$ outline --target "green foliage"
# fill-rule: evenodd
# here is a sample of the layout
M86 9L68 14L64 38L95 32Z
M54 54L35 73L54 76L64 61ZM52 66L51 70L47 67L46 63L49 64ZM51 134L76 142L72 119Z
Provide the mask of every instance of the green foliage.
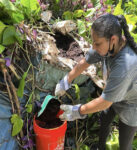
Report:
M13 3L8 0L0 0L0 20L1 20L5 23L11 24L16 23L18 23L22 21L23 19L24 21L24 15L23 15L21 10L20 10L16 7L13 5Z
M137 6L137 2L136 4L137 1L135 0L131 2L132 1L129 1L122 6L122 0L120 0L116 7L115 6L114 13L112 14L117 15L122 15L120 14L124 15L127 21L128 27L129 25L129 30L131 34L134 38L135 42L137 42L137 37L136 33L137 25L137 8L136 10Z
M123 0L120 0L116 7L115 6L114 13L112 14L117 15L122 15L124 12L122 8L121 9L122 1Z
M84 144L83 143L81 147L80 145L80 150L90 150L90 148L86 145Z
M38 19L39 18L38 15L40 11L40 6L37 0L21 0L20 3L21 3L23 7L22 6L22 10L24 14L27 18L28 19L33 20L33 19L34 16L34 19ZM37 20L34 20L35 21Z
M0 54L4 51L5 47L2 45L0 45Z
M24 90L25 84L25 80L27 76L29 70L31 66L31 63L30 66L29 66L27 71L23 74L22 79L20 81L19 86L17 90L17 96L21 98L23 97Z
M20 118L21 117L16 114L13 114L11 118L11 123L13 124L12 135L13 136L17 135L21 130L23 126L23 120Z
M81 35L85 33L86 31L86 29L85 22L81 20L77 20L78 33Z
M22 45L22 41L19 35L16 31L15 27L13 26L8 26L3 32L2 45L7 46L13 44L17 41L20 45Z
M63 18L66 20L72 20L73 18L73 13L69 11L67 11L63 13Z
M73 85L75 88L75 92L77 100L81 99L80 98L80 89L78 85L77 84L73 84Z
M118 141L119 137L118 139L119 135L118 130L115 129L112 133L108 138L106 144L106 150L119 150L119 139Z
M0 35L6 26L3 22L0 21Z
M28 100L25 106L26 107L26 111L27 113L31 113L32 111L32 98L34 93L33 91L30 95Z

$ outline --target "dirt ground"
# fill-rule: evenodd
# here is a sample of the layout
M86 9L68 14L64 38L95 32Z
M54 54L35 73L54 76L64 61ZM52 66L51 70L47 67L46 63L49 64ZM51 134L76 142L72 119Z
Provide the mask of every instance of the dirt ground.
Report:
M59 56L60 56L64 57L69 58L78 62L79 61L84 57L84 54L77 42L71 37L67 35L64 35L58 32L58 34L57 32L54 38L56 39L56 43L57 47L59 50L60 51Z

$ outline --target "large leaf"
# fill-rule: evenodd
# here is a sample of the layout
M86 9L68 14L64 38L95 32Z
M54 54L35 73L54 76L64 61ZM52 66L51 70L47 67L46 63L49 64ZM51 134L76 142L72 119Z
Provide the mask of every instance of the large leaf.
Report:
M3 31L6 26L3 22L0 21L0 35L2 31Z
M30 65L27 71L27 72L24 73L21 80L20 81L19 86L17 90L17 96L21 98L23 97L24 90L25 84L25 80L27 76L29 70L31 66L32 65Z
M6 28L3 33L3 37L2 44L5 46L12 44L14 44L16 41L15 37L16 31L15 27L14 26L10 26Z
M116 15L120 15L124 14L124 12L122 8L121 9L122 1L123 0L120 0L116 7L115 8L113 14Z
M78 32L80 35L81 35L86 32L86 29L85 22L81 20L77 20Z
M22 45L22 41L19 34L18 35L18 31L17 33L16 30L14 26L9 26L4 30L3 35L2 44L5 46L13 44L17 41L20 45Z
M37 10L37 9L39 5L38 1L36 0L21 0L21 4L25 7L29 9L31 12L35 10Z
M13 125L12 132L12 136L14 136L18 134L21 130L23 126L23 120L20 118L21 117L16 114L13 114L11 118L11 122Z

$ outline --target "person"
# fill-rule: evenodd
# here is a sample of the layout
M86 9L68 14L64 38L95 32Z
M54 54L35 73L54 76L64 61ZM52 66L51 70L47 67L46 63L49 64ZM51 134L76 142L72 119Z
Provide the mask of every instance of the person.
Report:
M125 17L122 15L117 16L110 14L106 14L99 17L93 22L91 30L92 44L92 48L88 51L83 59L56 85L55 91L55 95L60 96L64 95L65 93L71 86L72 81L84 71L88 67L92 64L101 61L107 69L106 77L106 84L100 96L85 104L69 105L62 104L60 107L65 112L59 117L63 120L72 121L78 119L84 119L89 113L93 113L101 111L101 118L99 138L98 149L101 150L105 150L105 146L106 142L110 129L110 125L116 115L120 116L119 117L119 144L120 150L132 150L132 144L137 127L137 46L129 32L127 23Z

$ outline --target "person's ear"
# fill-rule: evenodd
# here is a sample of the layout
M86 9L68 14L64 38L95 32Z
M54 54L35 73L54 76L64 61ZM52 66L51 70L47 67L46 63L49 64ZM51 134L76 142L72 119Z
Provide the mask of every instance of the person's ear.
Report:
M111 37L111 41L112 45L116 43L117 39L117 37L118 36L114 35Z

